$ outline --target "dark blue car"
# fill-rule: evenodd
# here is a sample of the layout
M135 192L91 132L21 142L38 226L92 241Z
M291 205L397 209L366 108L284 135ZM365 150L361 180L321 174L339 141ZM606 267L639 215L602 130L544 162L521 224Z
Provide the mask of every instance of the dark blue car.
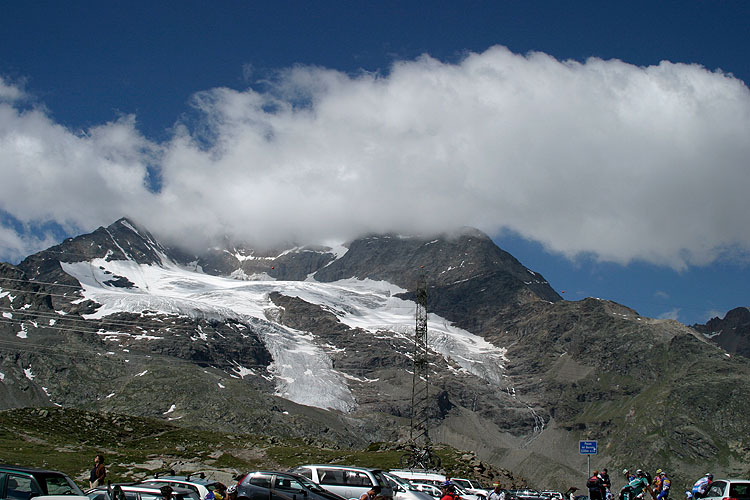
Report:
M272 471L251 471L238 484L238 500L347 500L327 491L302 475L288 472Z

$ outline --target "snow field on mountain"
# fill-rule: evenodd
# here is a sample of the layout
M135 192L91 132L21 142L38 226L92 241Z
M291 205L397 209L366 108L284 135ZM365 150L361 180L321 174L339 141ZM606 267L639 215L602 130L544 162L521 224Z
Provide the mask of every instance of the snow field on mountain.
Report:
M82 284L84 297L103 305L95 313L85 317L92 319L104 317L117 312L142 313L146 310L216 320L233 319L255 327L274 360L269 369L275 378L277 394L297 403L318 407L351 411L356 403L343 374L334 370L324 347L316 344L313 335L288 328L270 320L276 307L268 297L274 291L319 305L335 314L344 325L373 332L392 332L394 336L412 337L415 325L415 303L393 296L405 290L384 281L350 279L329 283L310 281L242 281L190 271L175 265L140 265L132 261L96 259L90 262L61 263L64 271L77 279ZM458 364L461 368L493 384L501 384L506 350L492 345L481 337L455 327L439 316L430 313L428 320L428 341L430 348ZM133 283L136 288L117 288L103 283L121 276ZM239 367L243 366L242 360L227 360ZM249 374L251 370L243 368L242 375Z

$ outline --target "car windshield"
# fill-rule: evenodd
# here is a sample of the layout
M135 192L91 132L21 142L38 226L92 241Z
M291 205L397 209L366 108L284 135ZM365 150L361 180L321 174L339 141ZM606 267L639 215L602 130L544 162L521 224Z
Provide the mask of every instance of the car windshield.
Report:
M750 499L750 482L731 482L730 485L729 497L740 500L741 499L746 500Z
M48 495L83 495L83 493L77 485L70 480L67 476L56 474L52 475L47 475L37 476L37 480L41 483L41 487L46 491Z
M315 483L311 480L304 476L298 476L300 477L295 476L295 479L299 481L304 487L312 491L316 492L320 492L325 491L322 487Z
M374 471L372 472L376 480L377 484L378 484L382 487L390 487L390 485L383 473L384 472L377 470L379 471Z
M384 473L384 475L391 484L395 484L401 487L405 489L417 490L414 486L403 479L391 474Z

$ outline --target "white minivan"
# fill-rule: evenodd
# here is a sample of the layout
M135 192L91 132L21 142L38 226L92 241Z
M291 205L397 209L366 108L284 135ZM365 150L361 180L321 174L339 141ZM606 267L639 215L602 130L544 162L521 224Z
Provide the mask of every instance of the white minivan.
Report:
M304 476L331 492L348 499L359 499L363 493L367 492L374 486L380 486L381 490L380 495L389 500L393 499L393 490L380 469L332 465L316 465L299 466L290 471Z

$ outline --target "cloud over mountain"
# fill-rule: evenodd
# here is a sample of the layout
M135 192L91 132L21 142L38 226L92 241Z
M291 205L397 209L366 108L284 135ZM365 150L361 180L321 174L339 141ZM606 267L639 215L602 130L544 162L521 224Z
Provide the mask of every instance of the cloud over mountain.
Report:
M428 56L395 63L387 74L346 74L326 68L302 66L285 69L243 91L220 87L197 93L191 101L199 119L177 123L170 139L157 144L138 133L136 118L130 115L77 134L59 124L42 108L22 104L23 89L0 79L0 209L22 226L54 221L66 228L90 229L125 215L144 221L161 236L176 238L191 234L198 241L226 234L256 242L350 238L367 231L436 231L464 225L476 226L492 235L510 229L571 257L584 252L615 263L639 259L679 268L750 250L750 230L744 220L748 212L750 103L749 87L733 76L696 65L666 63L642 68L616 60L559 61L543 53L515 54L500 46L480 53L469 53L458 63L444 63ZM0 233L0 255L13 256L22 241L7 230Z

